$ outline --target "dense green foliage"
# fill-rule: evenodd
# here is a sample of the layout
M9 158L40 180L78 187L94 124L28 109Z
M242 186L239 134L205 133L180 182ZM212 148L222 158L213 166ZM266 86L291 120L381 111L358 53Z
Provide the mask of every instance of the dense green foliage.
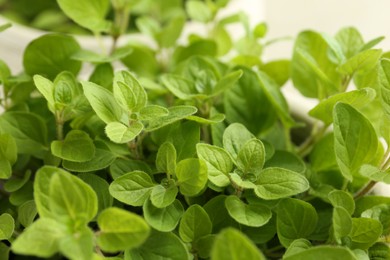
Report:
M228 0L163 0L58 0L58 4L70 19L97 36L104 34L112 38L112 46L103 46L100 53L84 50L72 35L48 33L30 42L23 55L24 72L13 74L4 61L0 60L0 83L2 87L0 125L0 259L17 259L23 256L56 259L134 259L139 260L168 259L256 260L265 259L390 259L390 250L386 244L390 235L390 198L369 193L377 182L390 183L390 54L374 48L382 37L366 42L355 28L343 28L334 36L312 31L301 32L296 38L291 60L263 61L261 52L275 40L266 41L267 26L263 23L251 28L245 15L240 13L228 17L216 18L220 10L228 4ZM303 96L318 99L318 104L309 112L313 123L303 122L290 113L282 88L289 79ZM132 11L140 15L135 21L138 30L150 39L151 45L133 42L119 47L117 39L124 34ZM188 20L204 25L208 35L190 35L186 44L178 41ZM239 40L230 36L226 27L233 23L241 24L246 32ZM292 133L307 131L303 143ZM79 73L85 64L93 68L91 73ZM13 30L7 25L0 25L0 30ZM115 69L121 62L127 69Z

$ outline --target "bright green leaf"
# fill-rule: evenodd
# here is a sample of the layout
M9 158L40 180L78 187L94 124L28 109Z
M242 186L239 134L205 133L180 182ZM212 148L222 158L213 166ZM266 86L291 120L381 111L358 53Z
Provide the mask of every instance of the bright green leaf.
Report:
M132 121L130 125L131 126L127 126L122 123L118 122L112 122L108 123L105 129L106 134L109 138L112 141L120 144L129 142L136 138L142 131L144 127L142 123L138 121Z
M0 240L5 240L11 238L12 235L14 231L15 226L15 222L13 218L10 214L6 213L2 213L4 214L0 215Z
M110 185L109 190L111 195L116 199L126 204L134 206L142 206L151 194L152 190L155 185L149 175L144 172L140 171L134 171L121 176L114 180Z
M98 223L100 230L97 240L98 245L106 252L115 252L133 248L140 246L145 241L149 235L150 229L144 219L134 213L121 209L112 207L105 210L98 216Z
M115 99L112 93L108 90L92 82L82 81L83 86L85 95L94 110L101 120L108 124L108 123L113 122L120 121L122 116L123 111Z
M176 169L176 175L178 180L178 184L180 188L180 193L186 196L194 196L201 192L205 186L207 182L208 178L207 173L207 166L202 160L190 158L181 161L177 164Z
M255 190L256 195L264 199L269 200L283 198L298 194L303 192L309 189L309 183L307 179L299 173L291 171L286 169L280 168L265 168L260 174L257 179L256 184L257 188Z
M198 157L206 163L208 173L208 177L211 182L216 185L220 187L226 186L230 183L228 175L233 169L233 163L228 153L223 149L219 147L207 144L200 144L200 143L196 145L197 153Z
M347 103L356 108L361 108L367 105L372 101L373 101L376 95L375 90L371 88L364 88L362 89L349 91L344 93L336 94L322 101L312 109L309 111L309 115L323 121L326 125L331 124L333 120L332 115L333 109L337 102Z
M35 222L27 228L24 231L12 244L12 251L17 254L34 256L47 258L52 256L59 251L59 239L65 236L65 227L56 221L52 219L46 218L40 218Z
M259 139L253 138L244 144L238 154L237 159L237 165L240 170L244 172L244 174L249 174L249 173L253 174L257 176L259 175L264 165L265 159L265 149L263 144Z
M179 200L175 200L173 203L166 207L162 208L158 208L153 205L150 200L146 200L143 206L143 211L144 217L146 221L150 226L159 231L164 232L169 232L174 230L178 224L184 212L184 208Z
M53 141L51 145L51 149L53 154L54 155L65 160L77 162L83 162L91 160L95 154L95 147L92 140L86 132L79 130L73 130L68 132L64 140L65 141Z
M375 130L369 121L361 114L349 105L341 103L336 103L333 113L334 121L335 153L337 162L344 177L350 181L352 181L354 175L357 175L359 169L363 164L368 163L372 160L372 155L376 153L378 146L378 141Z
M211 260L237 260L241 259L262 260L266 259L256 246L250 239L240 232L232 228L227 228L217 235L212 249L211 256Z
M178 188L173 180L171 180L162 185L156 185L152 190L150 198L151 201L154 206L159 208L163 208L168 206L174 202L176 198L178 192Z
M80 25L94 32L105 32L109 30L111 23L104 19L109 9L110 4L110 0L83 0L79 1L69 0L57 0L59 5L63 12L75 22Z
M175 172L177 156L176 150L172 143L168 142L164 142L159 148L156 159L156 166L157 170L163 173L166 173L172 176L173 174L174 176Z
M114 80L113 91L115 97L122 107L128 111L134 112L138 112L145 107L147 100L147 96L146 92L143 87L139 84L138 80L128 71L120 71L115 74Z

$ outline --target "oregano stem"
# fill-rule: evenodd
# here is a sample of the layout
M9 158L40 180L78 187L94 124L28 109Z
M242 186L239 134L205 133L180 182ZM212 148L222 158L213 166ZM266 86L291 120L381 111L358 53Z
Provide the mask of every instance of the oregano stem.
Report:
M316 142L317 141L324 135L328 127L328 126L319 127L318 124L319 124L318 121L316 121L312 129L310 136L298 147L297 154L302 158L306 156L310 153L314 146Z
M354 195L354 199L357 199L365 195L370 192L375 185L376 185L377 181L371 180L370 182ZM390 147L388 147L384 155L380 164L380 170L386 170L389 168L390 164Z
M62 141L64 137L63 131L64 123L61 112L56 111L55 117L56 121L56 134L57 140Z
M375 181L370 181L369 183L358 192L354 195L354 199L356 200L370 192L372 188L376 185L377 182Z

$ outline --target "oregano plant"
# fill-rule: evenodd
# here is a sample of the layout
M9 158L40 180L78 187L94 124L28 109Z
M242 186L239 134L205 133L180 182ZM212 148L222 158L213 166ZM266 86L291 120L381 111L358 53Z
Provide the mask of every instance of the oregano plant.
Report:
M20 58L23 63L23 72L12 72L5 61L0 59L0 259L65 259L78 260L105 259L142 260L165 259L177 260L194 259L228 260L297 259L390 259L390 198L374 191L378 183L390 184L390 54L376 47L383 37L366 41L356 28L344 27L333 36L308 29L295 36L292 56L285 59L267 61L262 58L263 50L278 39L267 39L267 26L264 22L251 27L245 13L238 13L224 17L220 11L229 4L228 0L179 0L161 1L139 0L57 0L55 9L100 42L100 51L83 49L76 36L48 31L28 44ZM317 104L300 114L292 112L281 89L290 82L302 96L318 100ZM186 41L180 40L183 29L191 23L205 27L206 34L191 34ZM149 41L132 41L124 45L118 39L133 32L136 39L140 34ZM238 39L229 33L229 25L234 23L243 27L244 35ZM0 31L15 29L8 23L0 26ZM51 7L40 0L39 10Z

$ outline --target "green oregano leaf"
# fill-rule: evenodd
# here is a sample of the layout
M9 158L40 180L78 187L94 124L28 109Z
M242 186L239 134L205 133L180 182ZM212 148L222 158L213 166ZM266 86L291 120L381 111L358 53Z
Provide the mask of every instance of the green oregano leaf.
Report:
M176 198L178 192L178 188L173 180L168 180L162 185L156 185L152 190L150 198L151 201L154 206L159 208L163 208L168 206L174 202Z
M59 251L59 240L66 235L66 229L64 225L52 219L48 218L40 218L28 227L12 244L11 248L13 252L18 254L25 255L30 255L34 256L47 258L52 256Z
M238 154L237 159L237 165L240 170L245 174L249 174L249 173L253 174L257 176L259 175L264 165L265 159L265 149L263 144L259 139L254 138L245 143L242 147Z
M156 164L157 170L161 172L166 173L172 176L175 174L177 155L176 150L174 146L171 142L164 142L159 148L158 153L157 151Z
M144 172L140 171L134 171L121 176L114 180L110 185L109 190L111 195L116 199L126 204L134 206L142 206L149 196L152 190L155 185L149 175Z
M179 200L176 200L168 206L162 208L158 208L153 205L150 200L146 200L143 206L143 211L144 217L146 221L150 226L159 231L164 232L169 232L174 230L178 224L184 212L184 208Z
M354 175L358 174L358 170L363 164L368 163L372 160L372 155L376 153L378 146L378 141L375 130L369 121L365 117L352 107L350 105L342 103L336 103L333 113L334 121L334 137L335 142L334 146L337 162L344 177L350 181L352 181Z
M83 162L91 160L95 154L95 147L93 141L88 134L83 131L79 130L73 130L68 132L64 140L65 141L52 141L51 148L53 155L65 160L77 162Z
M381 223L377 220L368 218L352 218L352 229L350 235L349 235L352 241L352 248L367 249L375 243L382 233L382 227Z
M69 219L74 222L83 223L87 223L94 218L97 212L98 208L97 196L93 189L87 184L77 177L63 170L54 167L50 168L44 168L52 172L52 175L50 179L49 190L49 197L48 202L49 210L57 221L66 221Z
M340 207L344 208L351 216L354 213L355 209L355 202L353 198L350 193L344 191L338 190L337 190L330 192L328 195L328 197L331 203L334 207Z
M268 200L283 198L298 194L303 192L309 189L309 182L304 176L299 173L294 172L286 169L280 168L267 168L262 171L258 177L255 183L257 187L255 190L255 194L261 198Z
M81 68L81 61L71 60L71 56L80 49L80 46L76 40L71 36L63 34L45 34L29 43L24 52L23 59L24 70L31 76L37 74L48 77L50 79L54 79L57 75L63 71L68 71L76 75L77 75Z
M289 256L284 259L288 260L315 259L333 259L331 258L337 259L354 260L358 259L356 257L351 250L345 247L325 246L316 246L300 252Z
M237 123L233 123L228 126L225 131L223 135L223 145L225 149L231 156L234 162L235 161L236 161L239 152L245 144L248 141L254 137L253 134L248 131L244 125Z
M178 180L178 184L180 188L180 193L186 196L194 196L200 193L204 188L208 180L206 164L202 160L190 158L180 161L176 166L176 175Z
M106 32L110 27L110 22L104 19L109 9L110 4L110 0L83 0L79 1L71 0L58 0L58 3L63 12L74 21L78 24L94 32Z
M118 208L112 207L101 212L98 218L98 223L100 230L97 240L98 245L106 252L116 252L137 247L145 241L149 235L150 229L144 219L134 213Z
M337 102L347 103L356 108L361 108L367 105L371 101L375 98L376 94L375 90L371 88L364 88L362 89L349 91L344 93L336 94L322 101L316 106L311 110L309 111L309 115L321 120L326 124L331 124L333 120L332 116L333 108Z
M84 93L89 102L94 110L101 120L102 120L106 123L115 122L120 121L122 117L123 111L115 99L113 94L108 90L92 82L82 81L82 84L84 89Z
M158 259L166 259L177 260L190 259L190 255L184 243L172 232L164 232L152 231L148 239L143 243L141 247L131 250L125 250L125 259L129 259L144 260L157 258Z
M288 247L295 239L302 238L307 238L315 229L317 224L318 218L317 212L312 205L306 202L297 199L287 198L279 202L277 209L277 233L280 241L283 246Z
M214 184L220 187L226 186L230 183L228 175L233 169L233 163L229 154L223 149L219 147L207 144L202 144L200 143L196 145L197 153L198 157L206 163L208 175L208 179Z
M230 216L234 219L239 223L248 226L255 227L259 227L264 225L271 219L272 215L271 211L268 207L261 205L256 205L246 204L236 196L232 195L227 197L225 201L225 205Z
M246 236L237 230L232 228L227 228L217 235L212 249L211 256L211 260L228 260L243 259L262 260L266 259L253 242Z
M192 205L184 213L180 222L179 231L180 236L184 242L192 242L196 241L202 237L211 234L212 228L212 224L205 210L201 206L197 205Z
M105 129L106 134L109 138L112 141L120 144L129 142L136 138L142 131L144 127L144 126L141 122L137 121L132 121L129 127L124 124L119 122L112 122L108 123Z
M127 71L120 71L115 74L114 81L113 92L116 99L121 105L125 110L133 112L138 112L145 107L147 100L147 96L146 92L135 77L131 73Z
M6 213L2 213L4 214L0 215L0 240L6 240L10 239L14 231L15 226L15 222L13 218L10 214Z

